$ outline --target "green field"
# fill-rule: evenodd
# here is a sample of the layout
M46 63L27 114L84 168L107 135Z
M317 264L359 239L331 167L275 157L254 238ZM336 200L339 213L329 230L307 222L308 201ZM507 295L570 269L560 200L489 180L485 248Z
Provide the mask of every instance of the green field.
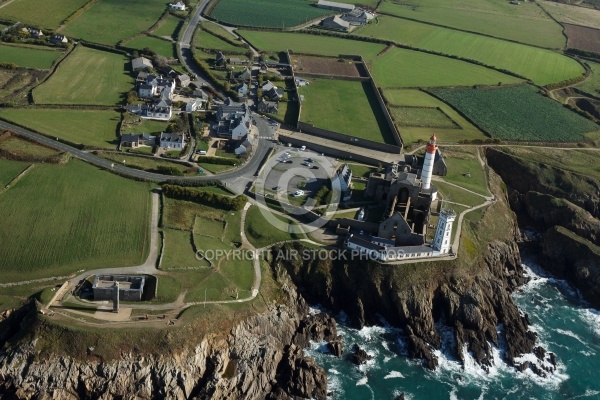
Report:
M101 157L132 168L159 173L158 167L169 167L174 168L183 173L191 169L189 166L179 163L160 158L152 157L144 157L133 155L129 153L113 152L99 153ZM151 150L153 148L147 147Z
M483 203L485 200L484 198L447 183L438 181L435 181L431 183L436 187L437 187L443 198L446 201L462 204L471 207L476 206ZM452 204L448 204L444 203L444 208L449 208L453 209L459 214L463 209L462 207ZM456 224L454 228L456 228Z
M448 174L442 178L446 181L455 184L486 196L490 195L487 189L485 173L477 157L477 153L478 149L474 147L464 147L466 148L453 147L443 148L443 145L441 150L448 168Z
M5 160L0 158L0 190L2 190L7 184L24 170L30 165L29 163L13 161Z
M302 0L290 0L282 1L260 0L220 0L211 13L212 17L218 20L232 25L277 28L283 29L302 24L313 19L330 14L333 11L318 8L311 5L314 1Z
M600 64L588 61L585 61L588 65L592 71L592 75L585 81L577 86L577 88L596 97L600 97Z
M256 248L260 248L282 241L294 240L302 238L302 235L295 233L285 232L271 225L270 221L267 221L257 206L253 205L248 209L246 217L245 232L248 239ZM293 226L297 227L291 220L281 217L276 217L280 220L286 223L290 226L290 230L294 230Z
M561 26L547 16L537 4L524 2L517 6L511 4L507 1L499 0L407 0L400 4L384 1L379 9L381 12L408 18L474 32L548 48L563 48L566 43Z
M243 53L247 50L243 47L239 46L235 46L215 36L208 32L201 29L197 29L194 36L194 43L195 47L203 49L216 50L220 50L226 53Z
M45 158L55 156L59 154L57 150L34 143L20 138L16 136L12 136L0 141L0 149L5 150L22 157Z
M480 127L496 138L511 140L555 141L575 142L584 139L586 133L600 131L600 126L563 107L558 103L537 93L536 89L530 86L519 86L517 87L483 90L473 89L451 90L436 90L435 94L458 109Z
M140 118L139 116L127 113L125 113L121 125L121 134L136 133L161 134L160 133L166 130L169 124L168 122L151 120Z
M239 30L238 33L251 43L255 47L262 50L270 52L280 52L289 49L296 53L305 54L337 56L341 54L360 55L367 60L373 60L385 47L385 45L330 37L305 34L259 31Z
M150 202L149 185L128 180L103 171L79 161L72 161L65 165L39 164L16 184L0 196L0 219L3 227L0 231L0 268L3 272L0 277L3 282L69 274L81 269L131 266L143 263L148 249Z
M39 46L31 47L21 47L9 45L0 45L0 62L9 63L13 63L21 67L44 69L49 69L56 59L60 57L61 52L51 48Z
M16 0L6 4L1 10L0 14L2 18L6 19L34 25L42 28L53 29L58 27L62 21L88 2L90 0Z
M158 27L151 32L154 35L169 38L177 41L177 36L183 24L183 20L174 16L168 13L161 21Z
M220 36L236 42L240 40L233 34L221 26L209 21L205 21L200 23L200 27L204 30L216 35Z
M123 94L133 88L133 80L130 74L129 60L124 56L113 53L100 51L80 46L72 52L49 79L33 91L33 96L36 103L41 104L74 104L97 105L113 105L121 102Z
M373 61L372 74L378 85L384 88L399 87L428 87L451 86L470 86L478 84L494 85L500 83L514 83L522 81L512 76L501 73L494 70L462 61L416 51L395 48L378 57Z
M318 127L349 135L382 143L395 144L391 131L388 125L383 112L377 103L376 96L370 84L361 82L341 80L317 79L311 79L311 84L300 89L300 93L304 96L300 120Z
M392 106L425 107L435 107L440 109L461 127L458 129L448 129L436 128L435 132L439 139L444 142L456 142L460 140L484 139L488 138L481 131L461 116L449 105L422 91L409 89L403 90L398 90L388 89L383 93ZM430 128L401 126L398 127L401 136L405 144L415 143L419 140L423 141L427 141L431 135L432 131Z
M552 51L502 40L459 31L431 26L416 22L390 17L381 17L378 24L371 24L362 32L371 36L387 39L425 49L456 56L466 59L473 59L490 66L510 71L526 77L541 85L557 82L579 76L584 72L583 67L574 60Z
M390 107L390 112L398 126L407 127L418 127L442 129L459 129L459 126L441 110L437 108L411 107Z
M27 109L6 108L0 110L0 117L54 137L74 143L103 148L115 148L118 144L116 131L121 115L115 111L93 110L42 109L41 108Z
M149 29L159 18L166 8L166 2L159 0L130 0L126 2L119 0L100 0L68 24L60 32L65 35L94 42L113 45L122 40Z
M145 48L149 48L158 54L167 58L176 58L175 46L172 42L144 35L138 37L133 40L123 44L128 47L141 50Z

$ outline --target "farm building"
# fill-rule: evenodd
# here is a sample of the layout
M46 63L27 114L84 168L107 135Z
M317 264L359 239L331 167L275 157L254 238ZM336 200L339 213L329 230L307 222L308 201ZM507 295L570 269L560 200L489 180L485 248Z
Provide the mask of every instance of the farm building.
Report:
M316 6L320 8L328 9L336 11L348 12L353 11L355 7L353 4L341 3L324 0L319 0Z
M55 34L56 35L52 35L50 39L50 42L54 44L64 44L68 43L68 39L63 35Z
M169 6L172 10L181 11L185 11L186 9L186 5L181 1L176 2L178 3L170 3Z
M353 11L343 14L340 18L345 21L352 25L362 26L367 24L369 20L373 19L374 15L366 11L361 8L355 8Z
M341 31L347 32L350 28L350 23L337 16L332 16L325 19L321 22L321 26L326 29Z
M144 57L139 57L132 60L132 67L133 71L139 71L144 70L151 69L154 67L153 66L152 62L148 59Z

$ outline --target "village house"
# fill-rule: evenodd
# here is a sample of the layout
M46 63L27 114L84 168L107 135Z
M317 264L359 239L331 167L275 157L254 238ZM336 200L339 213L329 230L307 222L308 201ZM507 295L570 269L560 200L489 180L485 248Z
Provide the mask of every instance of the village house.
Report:
M265 101L264 99L261 99L258 104L257 108L260 113L272 114L276 114L278 111L278 102Z
M282 98L284 94L284 90L279 88L269 81L265 82L262 87L263 95L268 97L271 100L278 100Z
M30 37L35 38L40 38L44 36L44 34L41 30L34 28L23 27L21 30L23 32L30 35Z
M240 143L238 147L236 147L234 151L236 155L249 154L252 150L252 145L249 140L245 139Z
M205 100L198 98L196 98L186 103L185 107L185 111L186 113L190 113L198 111L202 111L206 102Z
M236 75L236 79L237 79L244 82L251 80L252 76L251 70L247 67L244 67L244 69Z
M181 1L176 2L178 3L170 3L169 6L172 10L179 11L185 11L187 8L185 4Z
M171 98L175 88L175 81L171 79L165 78L152 74L148 74L146 78L145 82L139 85L138 92L139 97L149 99L153 98L160 95L166 97Z
M177 83L178 81L180 87L184 88L189 86L191 82L190 76L186 74L185 74L178 75L177 80Z
M230 65L245 65L249 64L249 60L244 58L244 59L236 57L230 57L228 61Z
M121 142L120 140L121 147L125 147L136 148L145 146L146 147L153 147L156 143L156 136L151 136L145 133L140 134L125 134L121 136Z
M150 70L154 67L153 66L152 62L148 59L144 57L140 57L136 58L131 61L132 65L132 70L135 71Z
M246 97L248 93L249 89L247 84L244 82L236 87L236 91L240 97Z
M185 147L186 139L186 135L183 133L177 134L179 133L172 133L162 132L160 138L160 147L166 149L170 149L181 150Z
M219 107L216 115L218 123L217 124L217 135L224 138L230 138L234 140L238 140L242 139L250 133L251 127L251 118L250 111L245 104L235 104L231 101L227 101L227 103Z
M52 35L50 39L50 42L54 44L66 44L68 43L68 39L64 35L54 34L56 35Z

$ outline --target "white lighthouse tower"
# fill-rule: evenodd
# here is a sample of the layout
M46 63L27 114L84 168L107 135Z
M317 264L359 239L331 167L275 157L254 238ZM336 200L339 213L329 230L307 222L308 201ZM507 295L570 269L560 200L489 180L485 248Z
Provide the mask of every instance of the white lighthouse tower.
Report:
M438 148L436 141L437 140L434 134L426 146L426 152L422 171L421 176L422 186L421 186L424 191L430 189L435 157L436 152Z
M436 233L434 237L433 246L434 250L438 251L440 255L448 253L451 247L451 240L452 226L455 219L456 215L454 211L449 209L443 209L440 213Z

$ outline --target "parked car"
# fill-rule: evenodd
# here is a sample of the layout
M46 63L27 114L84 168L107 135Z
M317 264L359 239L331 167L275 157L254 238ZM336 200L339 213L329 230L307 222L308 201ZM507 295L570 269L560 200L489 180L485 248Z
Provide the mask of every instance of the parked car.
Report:
M307 150L306 149L306 146L304 145L302 146L301 146L300 150L303 151Z
M304 191L302 190L298 190L294 192L292 196L295 197L303 196L304 195Z
M313 163L315 161L311 158L308 158L306 161L310 163Z
M315 165L310 168L312 169L318 169L320 168L316 165Z
M304 166L310 167L312 165L310 163L305 161L305 162L302 163L303 167Z
M197 154L201 155L205 155L208 153L204 150L197 150Z

